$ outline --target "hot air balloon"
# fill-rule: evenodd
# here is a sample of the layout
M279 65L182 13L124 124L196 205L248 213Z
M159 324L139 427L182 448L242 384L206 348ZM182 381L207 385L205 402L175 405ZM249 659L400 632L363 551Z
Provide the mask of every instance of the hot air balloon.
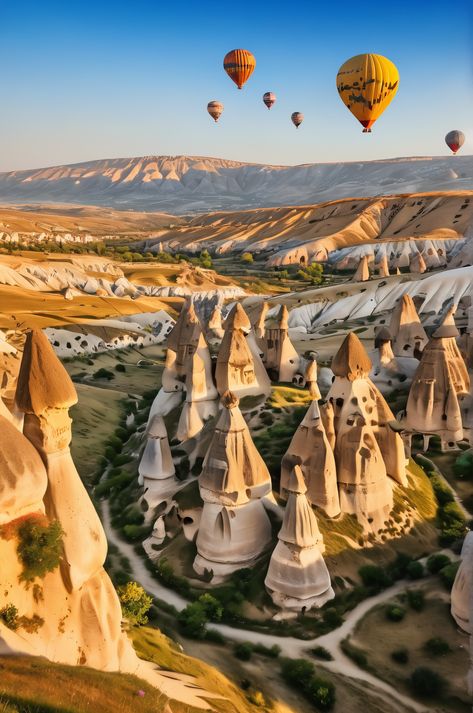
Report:
M304 115L300 112L293 112L291 116L291 120L297 129L303 121L304 119Z
M459 130L453 130L449 132L445 137L445 141L448 146L455 155L465 142L465 136L463 132Z
M224 59L223 66L228 75L235 83L240 90L254 71L256 64L256 59L252 53L243 49L236 49L227 53Z
M389 59L377 54L362 54L347 60L340 68L337 75L337 89L342 100L347 107L364 128L362 132L371 132L371 127L384 111L397 93L399 82L399 74L397 68Z
M207 106L207 110L211 117L212 117L216 123L224 110L224 105L218 101L214 100L209 102Z
M276 97L274 93L270 92L266 92L263 96L263 101L269 111L276 101Z

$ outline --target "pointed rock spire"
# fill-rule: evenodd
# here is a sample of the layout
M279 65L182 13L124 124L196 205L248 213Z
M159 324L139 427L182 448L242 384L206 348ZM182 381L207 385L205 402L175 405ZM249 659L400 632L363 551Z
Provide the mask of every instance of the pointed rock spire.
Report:
M315 356L311 355L306 368L304 376L305 382L305 386L309 391L312 400L317 400L321 398L321 396L317 381L317 364Z
M277 606L288 612L298 612L321 606L334 597L329 574L321 552L323 543L315 515L310 506L305 493L306 487L301 468L296 464L289 476L287 484L288 498L281 529L278 535L278 543L271 557L265 583L266 588Z
M280 307L276 318L272 320L266 330L265 347L265 365L269 372L274 374L274 380L281 382L292 382L296 374L299 373L301 366L301 360L289 337L288 328L289 313L285 304Z
M380 277L386 277L390 275L389 268L389 266L386 253L381 258L377 264L377 272Z
M352 278L352 282L360 282L369 280L370 274L369 275L368 256L364 255L360 260L357 269L354 274Z
M393 353L398 356L410 357L419 356L426 344L427 344L428 338L422 326L414 303L412 298L409 294L405 293L399 301L393 313L389 326L389 331L392 337L392 343Z
M345 338L337 353L332 360L331 369L336 376L346 378L350 381L365 377L369 374L372 366L371 362L363 346L355 333L350 332Z
M416 252L410 259L409 266L410 272L413 273L421 274L425 272L427 268L423 255L419 252Z

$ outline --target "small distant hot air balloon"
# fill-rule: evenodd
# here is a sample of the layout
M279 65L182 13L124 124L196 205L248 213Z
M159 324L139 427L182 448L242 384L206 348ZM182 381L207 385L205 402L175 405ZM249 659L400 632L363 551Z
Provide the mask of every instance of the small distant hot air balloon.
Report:
M300 112L293 112L291 116L291 120L297 129L303 121L304 119L304 115Z
M465 136L463 132L459 130L453 130L449 132L445 137L445 141L448 146L455 155L465 142Z
M207 110L211 117L212 117L216 123L224 110L224 105L218 101L214 100L209 102L207 106Z
M362 54L347 60L340 68L337 75L337 89L342 100L347 107L364 128L362 132L371 132L371 127L384 111L397 93L399 82L399 74L395 64L385 57L375 54Z
M276 96L274 93L270 92L266 92L263 96L263 101L269 111L276 101Z
M256 59L252 53L243 49L236 49L227 53L224 59L223 65L226 72L231 79L232 79L240 90L254 71L256 64Z

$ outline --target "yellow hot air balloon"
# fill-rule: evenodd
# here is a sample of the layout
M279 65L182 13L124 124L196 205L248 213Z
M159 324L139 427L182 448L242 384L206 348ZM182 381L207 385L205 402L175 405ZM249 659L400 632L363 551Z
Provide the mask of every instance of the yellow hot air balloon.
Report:
M371 132L371 127L384 111L397 93L399 82L399 74L395 64L385 57L375 54L361 54L353 57L345 62L340 68L337 75L337 89L342 100L347 107L364 128L362 132Z

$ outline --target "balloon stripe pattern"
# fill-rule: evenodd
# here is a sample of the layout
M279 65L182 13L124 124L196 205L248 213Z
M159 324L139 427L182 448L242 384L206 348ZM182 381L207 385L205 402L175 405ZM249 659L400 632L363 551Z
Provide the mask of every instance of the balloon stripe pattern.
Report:
M243 49L236 49L227 53L223 63L224 69L230 78L232 79L239 89L241 89L253 72L256 66L256 59L252 53Z
M447 145L451 150L455 155L465 142L465 136L463 132L459 130L451 130L445 137L445 141Z
M291 116L291 120L297 129L303 121L304 119L304 115L300 112L293 112Z
M263 96L263 101L269 111L276 101L276 95L272 92L266 92Z
M340 68L337 75L337 89L341 99L350 111L363 126L365 132L370 131L372 126L391 102L396 94L399 86L399 74L395 64L382 55L372 54L364 54L353 57L345 62Z
M224 110L224 105L218 101L214 100L209 102L207 106L207 110L211 117L212 117L216 123Z

